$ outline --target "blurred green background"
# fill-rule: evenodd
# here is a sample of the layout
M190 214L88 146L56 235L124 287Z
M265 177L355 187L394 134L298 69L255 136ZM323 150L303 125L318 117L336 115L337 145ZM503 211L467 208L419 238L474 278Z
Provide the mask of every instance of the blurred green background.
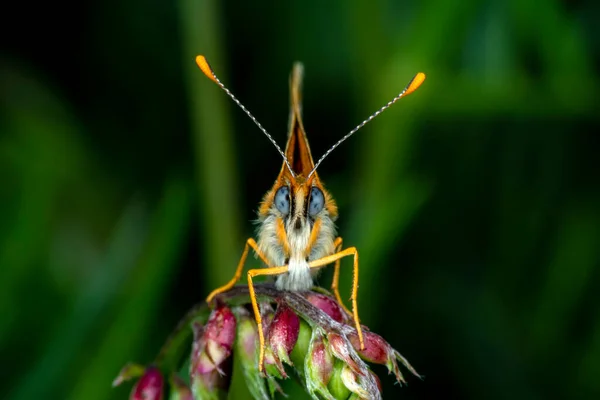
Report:
M315 157L399 92L418 70L429 74L422 88L384 113L331 155L318 171L340 207L339 229L347 245L357 245L361 258L359 308L363 322L388 339L426 378L399 389L380 367L385 398L527 399L600 397L600 136L599 78L600 66L600 3L595 1L471 0L351 1L324 6L321 1L253 2L108 0L67 3L13 3L1 19L0 91L0 396L4 399L127 399L131 384L112 390L109 385L125 361L149 362L185 310L231 276L247 237L253 234L257 204L280 170L281 158L252 122L195 67L194 56L205 53L216 73L281 144L285 144L288 110L288 75L294 60L305 62L304 121ZM243 383L236 379L233 399L245 399ZM348 296L351 272L346 268L343 285ZM331 272L321 276L320 284L329 286ZM290 388L291 398L303 398L296 389Z

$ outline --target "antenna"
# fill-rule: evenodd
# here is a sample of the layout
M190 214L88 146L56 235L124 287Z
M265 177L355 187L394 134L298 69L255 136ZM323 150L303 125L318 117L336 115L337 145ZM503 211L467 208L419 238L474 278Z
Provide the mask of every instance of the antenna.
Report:
M196 58L196 62L198 66L206 76L214 82L223 89L228 96L242 109L275 146L277 150L283 158L285 163L293 177L295 176L290 164L287 158L279 146L269 133L266 130L258 121L244 106L224 85L217 77L208 63L206 59L203 55L198 55Z
M321 163L334 149L368 123L401 98L410 94L417 90L424 81L426 77L425 73L419 72L412 79L402 91L398 95L362 122L337 142L328 150L325 153L317 162L308 176L309 177L313 174Z

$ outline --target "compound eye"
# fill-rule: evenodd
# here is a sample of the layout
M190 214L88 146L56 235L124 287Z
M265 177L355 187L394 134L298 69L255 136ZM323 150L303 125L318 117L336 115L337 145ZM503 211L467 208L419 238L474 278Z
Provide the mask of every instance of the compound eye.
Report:
M282 214L287 215L290 210L290 190L288 186L283 186L277 190L275 197L275 206Z
M309 205L309 216L314 217L323 209L325 200L323 192L317 187L312 187Z

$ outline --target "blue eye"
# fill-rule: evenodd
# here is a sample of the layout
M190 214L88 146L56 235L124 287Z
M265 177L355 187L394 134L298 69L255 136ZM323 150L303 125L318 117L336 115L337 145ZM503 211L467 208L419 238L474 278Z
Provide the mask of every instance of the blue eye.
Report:
M312 217L316 216L324 207L324 201L325 201L323 192L319 188L313 187L311 191L309 206L309 215Z
M287 215L290 209L290 195L289 197L290 192L289 187L283 186L277 190L275 197L275 206L282 214Z

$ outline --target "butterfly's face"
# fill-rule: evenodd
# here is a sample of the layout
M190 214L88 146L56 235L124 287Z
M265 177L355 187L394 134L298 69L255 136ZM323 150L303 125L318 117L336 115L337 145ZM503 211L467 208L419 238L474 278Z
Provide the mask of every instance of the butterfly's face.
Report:
M309 290L312 286L312 276L308 266L308 262L334 253L335 227L334 222L337 217L337 208L334 201L317 179L310 179L306 181L284 177L277 180L272 189L267 193L259 210L259 217L260 225L258 235L258 243L259 247L274 266L289 265L289 273L278 277L276 284L280 289L291 290Z

